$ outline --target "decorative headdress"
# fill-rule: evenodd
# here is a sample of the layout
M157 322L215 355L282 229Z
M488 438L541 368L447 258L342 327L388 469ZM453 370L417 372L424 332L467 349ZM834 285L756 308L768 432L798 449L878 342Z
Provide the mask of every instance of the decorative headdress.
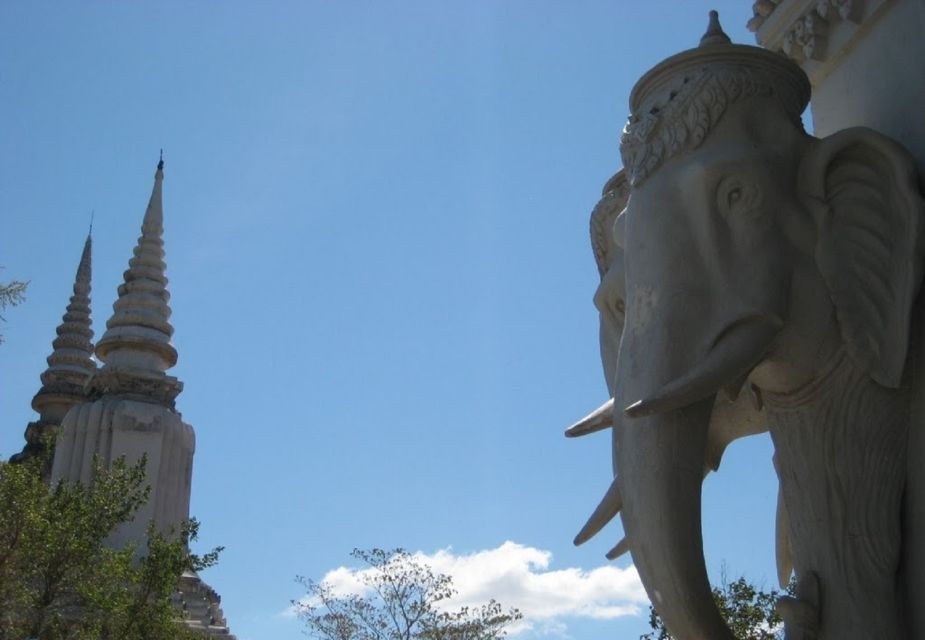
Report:
M709 27L699 46L668 58L646 73L635 85L630 96L631 114L623 131L620 148L625 169L631 186L638 186L660 165L681 151L697 148L720 119L730 104L753 96L768 96L777 100L789 117L801 128L800 116L809 102L810 84L804 72L793 62L781 55L753 46L732 44L720 26L717 11L711 11Z

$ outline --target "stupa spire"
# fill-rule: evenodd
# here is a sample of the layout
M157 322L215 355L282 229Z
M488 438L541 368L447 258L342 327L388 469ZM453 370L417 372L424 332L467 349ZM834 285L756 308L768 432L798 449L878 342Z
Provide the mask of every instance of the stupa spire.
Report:
M88 234L84 244L73 287L73 293L61 322L56 331L57 335L52 344L54 352L46 359L49 366L41 376L43 384L43 390L56 382L65 372L76 374L85 378L79 382L81 387L89 376L96 368L96 364L92 359L93 352L90 301L92 266L92 235ZM43 394L41 390L33 400L33 408L41 412Z
M21 459L39 452L43 447L44 440L57 428L70 408L86 399L85 385L96 369L96 363L92 358L93 352L90 302L92 235L88 233L77 270L72 295L61 322L56 330L57 335L52 344L52 352L47 359L48 368L40 375L42 386L32 401L32 407L40 416L38 420L28 424L25 435L28 444L13 460Z
M118 288L118 297L113 306L113 314L107 322L107 329L96 347L96 355L105 366L95 377L92 385L95 393L113 392L131 394L171 405L182 387L176 379L165 375L165 371L176 364L177 353L171 342L173 328L169 320L171 314L164 258L162 192L164 162L162 156L155 172L153 188L141 227L141 233L124 275L124 281Z

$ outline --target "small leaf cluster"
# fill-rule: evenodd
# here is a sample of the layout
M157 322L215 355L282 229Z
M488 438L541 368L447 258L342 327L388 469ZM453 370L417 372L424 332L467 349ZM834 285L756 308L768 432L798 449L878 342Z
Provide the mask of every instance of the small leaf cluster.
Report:
M175 532L160 532L149 526L145 552L135 546L113 550L105 542L121 524L131 521L151 492L145 481L145 459L131 466L119 458L107 470L97 460L91 485L63 482L50 485L41 475L47 460L35 456L17 464L0 462L0 640L34 639L39 640L107 640L111 639L152 640L196 637L178 623L179 612L171 600L183 571L196 571L216 563L219 548L201 557L189 552L188 545L198 534L198 522L191 520Z
M12 307L16 306L25 300L25 292L28 286L28 282L14 280L6 283L0 283L0 312L4 311L7 307ZM4 315L0 314L0 322L5 321ZM0 343L3 343L3 337L0 333Z
M767 592L758 589L743 577L731 582L727 580L724 573L721 585L712 589L713 596L719 611L736 638L740 640L778 640L783 638L782 620L776 610L778 599L784 594L774 590ZM640 637L640 640L674 640L654 607L650 607L650 625L653 631Z
M293 603L310 636L324 640L491 640L503 638L509 625L523 617L517 609L504 610L494 599L479 607L450 608L448 602L455 594L451 577L437 572L403 549L386 550L378 549L366 550L354 549L351 555L371 569L357 574L366 590L365 594L338 594L330 584L300 577L296 580L306 588L306 597Z

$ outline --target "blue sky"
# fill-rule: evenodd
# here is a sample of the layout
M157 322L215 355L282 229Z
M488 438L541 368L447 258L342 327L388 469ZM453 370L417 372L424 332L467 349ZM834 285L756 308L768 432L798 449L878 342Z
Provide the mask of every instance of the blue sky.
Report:
M628 581L630 559L609 563L602 556L623 534L617 522L577 550L570 542L611 481L609 436L566 441L563 428L606 400L598 353L596 313L590 301L598 280L588 240L588 218L605 181L619 168L618 142L633 82L660 59L696 44L714 7L734 41L749 43L750 2L558 2L501 0L462 2L276 2L34 3L0 5L0 139L1 279L29 279L28 301L6 313L0 357L0 454L18 452L54 332L66 305L91 212L95 210L93 272L94 327L99 338L139 230L160 147L165 153L165 237L178 364L172 372L186 383L177 407L198 433L191 510L202 522L202 547L226 545L219 565L203 575L220 593L231 627L241 640L302 638L300 623L285 612L300 594L296 574L319 578L349 562L352 547L403 547L440 561L472 595L492 586L491 596L526 609L532 626L517 637L636 638L647 629L647 608ZM776 492L769 440L764 436L735 443L705 487L704 528L709 569L774 586L773 523ZM510 571L490 586L478 582L485 559ZM626 605L640 613L612 616Z

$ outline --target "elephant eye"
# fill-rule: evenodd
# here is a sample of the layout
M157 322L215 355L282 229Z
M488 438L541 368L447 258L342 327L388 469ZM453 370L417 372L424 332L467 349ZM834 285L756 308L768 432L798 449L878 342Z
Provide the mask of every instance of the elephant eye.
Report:
M761 191L757 185L751 182L746 182L735 176L731 176L722 180L717 187L716 199L718 208L723 216L745 216L755 213L759 208L762 200Z

